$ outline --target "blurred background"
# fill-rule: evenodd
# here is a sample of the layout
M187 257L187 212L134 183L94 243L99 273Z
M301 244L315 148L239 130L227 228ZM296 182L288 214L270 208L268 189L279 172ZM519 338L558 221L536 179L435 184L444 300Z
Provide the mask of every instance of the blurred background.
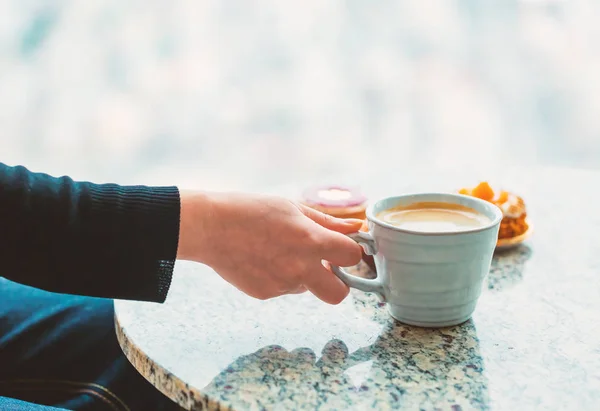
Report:
M479 170L491 164L600 168L600 1L583 0L389 0L301 1L253 0L103 0L0 0L0 161L50 173L103 182L172 184L208 188L237 189L368 173L385 165L404 179L419 168Z

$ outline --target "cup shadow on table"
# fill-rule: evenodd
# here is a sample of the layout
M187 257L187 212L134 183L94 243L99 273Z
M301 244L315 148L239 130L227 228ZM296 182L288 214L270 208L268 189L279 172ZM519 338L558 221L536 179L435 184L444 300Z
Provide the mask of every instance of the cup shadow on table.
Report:
M305 402L310 408L334 398L341 403L357 407L362 404L374 408L403 405L403 407L457 409L484 409L489 405L488 387L475 326L471 320L457 327L438 329L426 329L407 326L388 318L384 328L373 344L350 353L345 343L337 339L330 340L323 348L319 356L310 349L301 348L289 351L279 346L267 346L253 353L240 357L212 380L204 391L218 392L221 397L231 399L232 405L249 396L267 404L291 405Z
M522 281L525 271L526 262L532 257L532 250L527 244L522 244L514 248L506 250L497 250L494 254L490 270L487 280L489 290L496 291L502 291L513 286Z

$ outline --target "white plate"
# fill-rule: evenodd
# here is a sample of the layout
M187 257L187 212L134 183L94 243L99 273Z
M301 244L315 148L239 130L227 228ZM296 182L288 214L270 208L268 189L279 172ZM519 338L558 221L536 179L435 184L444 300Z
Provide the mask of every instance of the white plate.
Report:
M526 240L531 236L533 231L533 227L528 219L526 221L528 225L528 229L522 234L518 236L510 238L503 239L499 239L497 243L496 250L503 250L512 248L522 243Z

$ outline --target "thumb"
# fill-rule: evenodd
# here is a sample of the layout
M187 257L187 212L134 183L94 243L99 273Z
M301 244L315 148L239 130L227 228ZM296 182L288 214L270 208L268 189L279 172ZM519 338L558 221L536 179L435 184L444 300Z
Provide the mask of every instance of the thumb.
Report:
M345 234L356 232L362 227L363 221L359 219L345 219L337 218L313 209L304 205L300 204L300 208L304 215L318 224L328 229Z

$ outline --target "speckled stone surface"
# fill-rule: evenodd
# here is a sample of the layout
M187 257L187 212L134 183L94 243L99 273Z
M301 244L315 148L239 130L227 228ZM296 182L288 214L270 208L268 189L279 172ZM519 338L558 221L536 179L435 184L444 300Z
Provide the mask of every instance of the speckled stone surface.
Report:
M206 266L178 262L172 288L165 304L116 302L117 333L127 358L157 387L187 409L312 409L503 410L528 409L595 410L600 402L600 217L597 211L596 193L590 188L600 186L600 173L550 169L506 173L501 181L525 196L536 231L531 240L523 246L496 254L485 289L472 319L460 326L436 330L421 329L394 322L374 296L355 291L339 306L327 306L308 294L282 297L264 302L253 300L231 287ZM384 175L368 177L371 196L445 187L451 191L464 176L440 177L433 173L412 178L410 183L383 183ZM364 266L357 267L358 275L374 275Z

